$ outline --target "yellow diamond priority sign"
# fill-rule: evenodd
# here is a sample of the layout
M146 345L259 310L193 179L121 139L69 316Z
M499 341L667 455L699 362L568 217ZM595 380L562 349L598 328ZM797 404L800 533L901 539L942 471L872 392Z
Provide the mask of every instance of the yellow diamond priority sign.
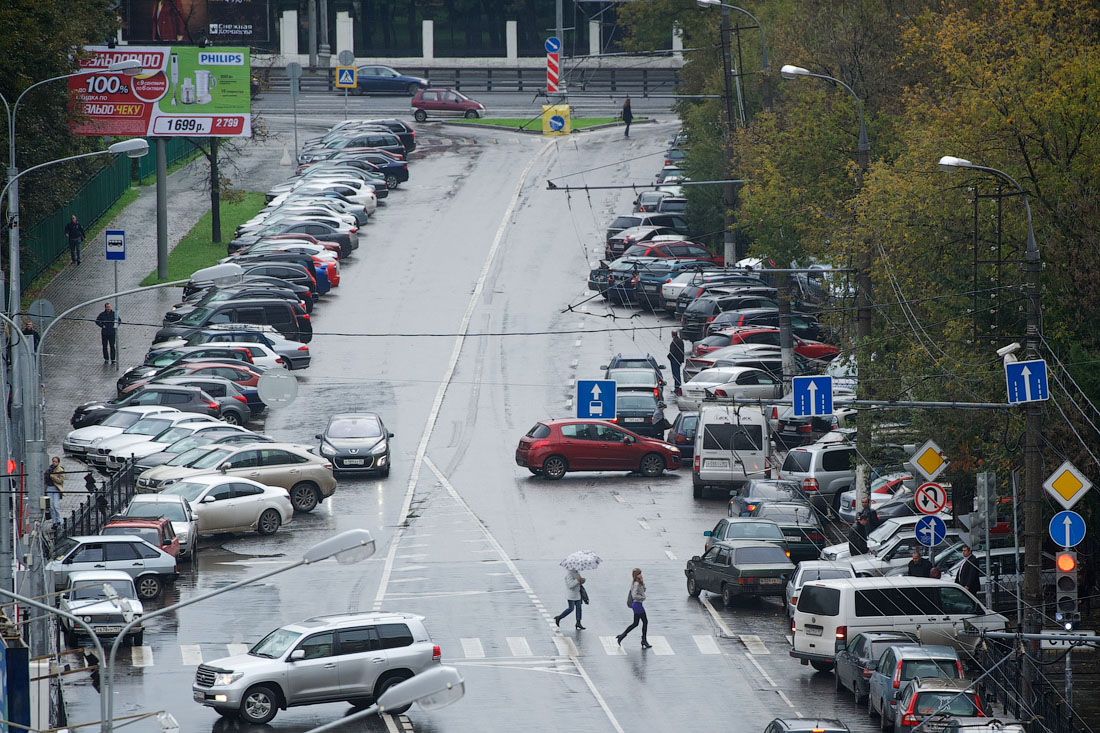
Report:
M1046 490L1060 505L1069 511L1094 485L1070 462L1066 461L1042 484Z
M947 461L943 458L941 450L933 441L929 440L916 451L910 459L911 463L923 474L928 481L933 481L948 465Z

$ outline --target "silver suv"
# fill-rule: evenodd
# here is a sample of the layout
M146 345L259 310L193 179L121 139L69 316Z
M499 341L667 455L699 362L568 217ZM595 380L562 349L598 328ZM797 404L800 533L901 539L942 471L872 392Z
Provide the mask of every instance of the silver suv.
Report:
M856 449L852 444L816 444L795 448L789 451L779 472L779 479L798 482L812 503L822 509L839 509L840 494L853 487L855 479Z
M264 724L273 719L280 708L345 701L356 707L369 706L389 687L440 664L440 647L434 645L420 615L385 612L373 612L313 617L272 631L245 655L224 658L199 665L193 687L193 699L227 717L238 716L249 723Z

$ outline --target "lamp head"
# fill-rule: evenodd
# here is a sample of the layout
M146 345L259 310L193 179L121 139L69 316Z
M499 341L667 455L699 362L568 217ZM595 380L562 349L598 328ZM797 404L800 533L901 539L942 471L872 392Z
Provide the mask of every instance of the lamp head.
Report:
M721 4L719 0L696 0L698 5L703 7L710 6L717 6Z
M303 553L303 560L307 563L314 563L335 556L339 564L349 564L363 560L374 554L375 548L375 543L369 531L364 529L352 529L329 538L308 549Z
M939 159L938 165L941 171L946 172L952 172L961 168L968 168L972 167L971 161L953 156L944 156Z
M127 59L115 62L109 65L107 69L108 72L122 72L129 76L135 76L144 72L144 68L138 59Z
M138 158L142 157L148 153L149 147L148 142L142 138L134 138L114 143L108 147L108 152L112 154L125 154L131 158Z
M810 72L805 68L787 64L781 67L780 74L785 79L793 79L800 76L807 76Z

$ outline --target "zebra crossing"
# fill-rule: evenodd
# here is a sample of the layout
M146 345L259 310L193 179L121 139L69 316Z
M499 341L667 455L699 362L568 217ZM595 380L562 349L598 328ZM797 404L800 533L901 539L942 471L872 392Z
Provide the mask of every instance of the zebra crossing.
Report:
M455 661L512 658L581 657L624 657L635 652L641 638L636 632L620 646L613 635L594 635L576 638L563 635L533 639L523 636L507 636L491 639L472 637L436 641L443 650L445 658ZM656 656L690 655L695 656L728 655L766 655L774 652L785 655L789 649L785 639L763 640L753 634L734 637L717 637L712 635L668 636L650 634L648 640L652 647L647 653ZM155 649L151 646L134 646L120 650L119 660L134 667L153 667L157 661L187 667L194 667L215 659L246 654L251 645L241 643L222 644L186 644Z

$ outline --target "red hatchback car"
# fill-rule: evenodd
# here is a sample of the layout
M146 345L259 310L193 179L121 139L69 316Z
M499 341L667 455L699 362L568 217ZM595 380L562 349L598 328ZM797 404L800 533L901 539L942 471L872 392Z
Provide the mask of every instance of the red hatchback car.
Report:
M553 419L539 422L520 440L516 452L516 463L536 475L542 475L549 480L560 480L568 471L619 471L638 472L647 477L659 476L664 470L678 470L681 466L681 455L678 448L660 439L644 437L605 421L577 419Z
M466 96L452 89L439 89L434 88L419 90L411 101L411 106L415 109L414 119L421 122L425 121L429 115L464 117L468 119L475 119L481 117L485 111L485 106L481 103Z
M762 344L779 346L779 328L747 326L730 328L711 333L695 345L693 356L704 356L711 352L731 345L742 344ZM834 345L800 338L792 334L794 352L804 357L822 360L830 360L839 354L839 348Z

